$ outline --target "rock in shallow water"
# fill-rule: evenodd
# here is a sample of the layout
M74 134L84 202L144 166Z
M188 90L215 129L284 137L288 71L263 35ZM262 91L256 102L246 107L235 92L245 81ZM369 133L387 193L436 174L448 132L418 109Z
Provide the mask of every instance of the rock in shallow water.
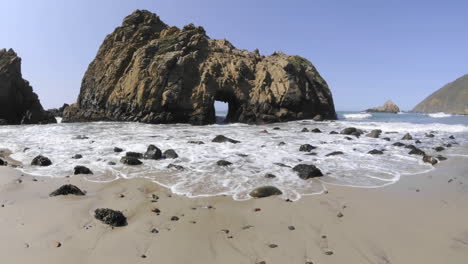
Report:
M167 168L172 169L180 170L181 171L185 169L183 166L174 164L173 165L172 163L168 165Z
M322 172L315 166L314 165L302 164L298 164L300 165L296 165L293 169L298 175L300 178L306 180L312 178L323 176Z
M314 149L316 149L316 147L309 144L304 144L300 146L299 151L304 152L309 152L313 150Z
M117 153L123 152L123 149L118 147L114 147L113 151Z
M228 161L224 160L219 160L218 162L217 160L217 165L220 166L228 166L232 165L232 163Z
M408 133L406 134L402 137L402 140L411 140L414 138Z
M8 165L7 161L5 161L1 159L0 160L0 166L7 166Z
M149 145L147 149L147 150L144 155L144 159L147 159L158 160L162 158L162 153L160 149L154 145Z
M52 163L50 159L41 155L38 155L32 160L31 165L36 166L48 166L52 165Z
M106 208L100 208L95 210L95 218L99 220L104 223L114 227L125 226L127 225L127 220L125 216L124 216L122 212Z
M329 153L325 155L327 157L332 156L343 155L345 154L341 151L336 151Z
M217 135L212 141L212 142L219 143L223 143L227 142L235 144L239 143L241 142L236 140L223 136L225 135Z
M140 160L134 157L129 157L125 156L121 158L120 162L124 164L133 166L137 165L141 165L143 163Z
M49 196L53 196L66 195L75 195L82 196L86 194L80 189L74 185L68 184L62 186L61 187L49 194Z
M178 155L175 150L171 149L169 149L165 151L164 152L162 155L163 158L168 159L174 159L178 158Z
M139 159L143 158L143 154L142 153L134 152L126 152L125 156L128 157L136 158Z
M382 130L378 129L374 130L373 130L368 134L365 135L368 137L375 138L379 138L379 137L382 132Z
M378 150L374 149L370 151L369 150L368 154L377 155L382 155L383 153L383 151Z
M88 168L84 166L76 166L74 169L74 173L75 175L82 174L93 174L93 172Z
M262 186L264 187L259 187L250 192L250 196L256 198L262 198L271 196L276 195L280 195L283 193L277 187L271 186Z
M438 160L434 158L433 157L428 155L424 155L423 158L423 162L427 163L431 163L429 164L434 165L438 163Z

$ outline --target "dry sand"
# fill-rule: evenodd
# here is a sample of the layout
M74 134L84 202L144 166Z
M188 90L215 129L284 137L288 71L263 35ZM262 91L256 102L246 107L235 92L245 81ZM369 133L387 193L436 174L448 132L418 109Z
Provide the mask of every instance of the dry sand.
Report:
M11 168L0 167L0 242L0 263L68 263L175 263L179 264L188 263L309 263L437 263L468 264L468 159L449 156L449 160L437 165L435 170L428 173L403 177L398 183L382 188L368 189L333 186L327 186L330 193L305 197L296 202L290 202L274 197L238 202L229 197L217 197L192 199L171 194L168 190L146 179L119 180L108 183L92 183L79 176L59 179L31 177ZM94 209L106 207L122 211L128 218L128 226L112 228L94 219ZM72 196L48 197L49 193L66 183L71 183L87 191L87 195L82 197ZM159 196L158 202L152 202L152 194ZM151 210L155 208L162 210L159 216ZM180 217L178 221L171 221L172 216ZM155 227L159 233L150 232Z

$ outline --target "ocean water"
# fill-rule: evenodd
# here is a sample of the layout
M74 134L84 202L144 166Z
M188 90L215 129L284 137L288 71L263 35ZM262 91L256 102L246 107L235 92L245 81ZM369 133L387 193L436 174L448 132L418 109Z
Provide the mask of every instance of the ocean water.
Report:
M86 177L91 181L110 181L120 178L146 177L170 189L175 193L190 197L224 195L229 195L238 200L250 199L249 193L253 188L266 185L275 185L283 191L283 198L298 200L301 196L321 193L327 188L324 183L367 188L379 187L394 183L401 178L434 169L431 165L422 162L421 156L408 155L409 149L391 146L396 141L414 145L414 141L400 140L405 133L411 133L414 139L419 139L422 143L416 145L430 155L459 156L468 156L468 116L452 116L441 113L428 115L409 113L393 114L346 112L338 112L339 120L320 122L306 120L265 125L227 124L222 123L206 126L193 126L185 124L155 125L136 123L99 122L87 123L14 126L0 126L0 148L10 149L13 153L12 157L25 165L20 170L33 175L51 177L63 177L73 174L73 169L77 164L89 167L95 174ZM128 151L145 152L148 144L154 144L162 150L174 149L180 158L161 160L143 160L143 165L134 167L121 164L119 160ZM340 131L347 127L354 127L369 131L373 129L383 129L381 137L376 139L363 136L348 141L344 135L329 135L331 131ZM326 176L308 180L301 180L292 169L296 164L312 164L318 167ZM32 159L39 154L49 157L54 164L48 167L35 167L29 165ZM210 142L217 135L224 135L242 142L238 144ZM301 144L310 144L317 147L312 156L298 150ZM453 146L441 152L435 152L434 147L449 143ZM222 159L232 162L233 166L219 167L215 163ZM185 167L184 172L166 168L171 163ZM299 132L304 128L318 128L324 133ZM373 149L385 150L384 155L371 155L366 153ZM343 151L344 155L326 157L332 151ZM124 153L114 153L113 147L124 148ZM187 141L204 141L203 145L191 144ZM77 160L70 158L77 153L84 157ZM436 136L430 139L424 135L430 131ZM268 172L277 176L273 179L264 177ZM384 141L382 137L389 137L391 141ZM290 167L278 166L279 162ZM112 160L116 165L107 165ZM452 134L456 139L449 139ZM219 122L223 119L220 113Z

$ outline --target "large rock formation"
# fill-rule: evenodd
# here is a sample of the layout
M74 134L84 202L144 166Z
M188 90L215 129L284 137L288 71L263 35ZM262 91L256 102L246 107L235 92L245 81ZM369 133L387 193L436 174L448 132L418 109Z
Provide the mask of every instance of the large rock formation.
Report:
M468 74L467 74L450 83L449 83L438 90L425 99L415 107L412 111L417 112L429 113L442 112L452 114L457 114L468 115Z
M327 84L310 62L300 56L289 56L282 53L276 53L266 57L259 54L258 50L251 52L237 49L226 40L214 40L209 38L202 27L188 25L181 29L166 25L154 13L137 10L123 20L123 24L106 37L96 56L85 73L77 103L66 108L63 122L96 121L100 120L117 121L140 121L150 123L172 123L179 122L197 124L209 124L215 122L214 100L227 102L229 104L227 118L228 122L261 123L313 118L318 115L325 119L336 119L332 96Z
M398 113L400 112L400 108L390 100L386 101L383 106L367 109L366 112L386 113Z
M36 124L55 123L56 121L54 117L44 110L37 96L33 91L28 81L24 80L21 73L21 58L12 50L0 49L0 124Z

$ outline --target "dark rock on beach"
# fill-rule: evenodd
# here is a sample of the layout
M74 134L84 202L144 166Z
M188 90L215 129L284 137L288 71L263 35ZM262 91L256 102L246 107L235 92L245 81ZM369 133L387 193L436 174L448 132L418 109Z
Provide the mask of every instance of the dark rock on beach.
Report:
M444 150L445 150L445 148L441 146L437 146L439 147L435 147L434 150L438 152L440 152Z
M339 134L339 133L335 131L331 131L329 134L333 135L334 134Z
M206 144L202 141L188 141L189 144L194 144L199 145Z
M311 132L316 133L322 133L322 131L320 130L321 129L315 128L311 130Z
M74 169L74 173L75 175L82 174L93 174L93 172L88 168L84 166L76 166Z
M336 151L329 153L325 155L326 157L340 155L344 155L344 153L340 151Z
M414 155L419 155L424 156L426 155L425 152L418 148L412 145L408 145L412 147L408 147L412 150L407 154Z
M309 132L309 129L305 128L304 128L300 131L303 132Z
M80 154L76 154L71 158L74 159L80 159L84 157Z
M134 152L126 152L125 156L127 157L138 158L136 159L141 159L143 158L143 154L142 153Z
M404 143L398 142L396 142L391 145L395 146L400 147L406 146Z
M139 159L134 157L125 156L121 158L120 162L124 164L133 166L137 165L141 165L142 163Z
M124 216L122 212L106 208L100 208L95 210L95 218L108 225L115 227L126 226L127 224L127 220L125 216Z
M50 159L41 155L38 155L32 160L31 165L36 166L48 166L52 165L52 163Z
M306 180L312 178L323 176L322 172L315 166L313 165L303 164L299 164L294 167L293 170L294 171L298 174L300 178Z
M185 169L183 166L174 164L170 163L172 164L170 164L166 167L170 169L175 169L181 171Z
M160 149L153 145L149 145L146 152L145 153L143 157L145 159L147 159L158 160L162 158L162 153Z
M114 147L113 151L117 153L123 152L123 149L118 147Z
M309 144L304 144L300 146L299 151L304 152L309 152L313 150L314 149L316 149L316 147Z
M411 140L414 138L408 133L406 134L402 137L402 140Z
M382 132L382 130L378 129L374 130L373 130L369 133L365 135L368 137L375 138L379 138L379 137Z
M11 49L0 49L0 124L5 125L34 124L41 124L56 123L56 120L52 114L44 110L37 95L33 90L28 81L27 81L22 78L21 67L21 58Z
M438 163L438 160L434 158L433 157L428 155L424 155L423 158L423 162L427 163L431 163L429 164L434 165Z
M368 154L377 155L382 155L383 153L383 151L378 150L374 149L370 151L369 150Z
M228 161L224 160L220 160L215 163L219 166L228 166L232 165L232 163Z
M66 195L75 195L82 196L86 194L80 189L74 185L68 184L62 186L61 187L49 194L49 196L53 196Z
M280 195L283 193L279 189L273 186L262 186L264 187L259 187L250 192L250 196L256 198L260 198L267 197L275 195Z
M169 149L165 151L164 152L162 155L163 158L166 159L174 159L178 158L178 155L175 150L171 149Z
M319 114L325 119L336 119L336 114L330 89L312 63L300 56L290 56L280 52L276 52L269 56L238 49L225 39L213 39L208 36L203 28L189 24L180 29L166 24L155 14L145 10L136 10L124 19L122 24L104 39L94 60L90 63L81 83L80 93L77 102L65 109L63 122L96 121L136 121L148 123L188 123L196 125L216 123L215 100L229 103L226 122L255 123L270 123L313 118Z
M212 142L219 143L223 143L227 142L235 144L239 143L241 142L236 140L223 136L225 135L217 135L212 141Z

